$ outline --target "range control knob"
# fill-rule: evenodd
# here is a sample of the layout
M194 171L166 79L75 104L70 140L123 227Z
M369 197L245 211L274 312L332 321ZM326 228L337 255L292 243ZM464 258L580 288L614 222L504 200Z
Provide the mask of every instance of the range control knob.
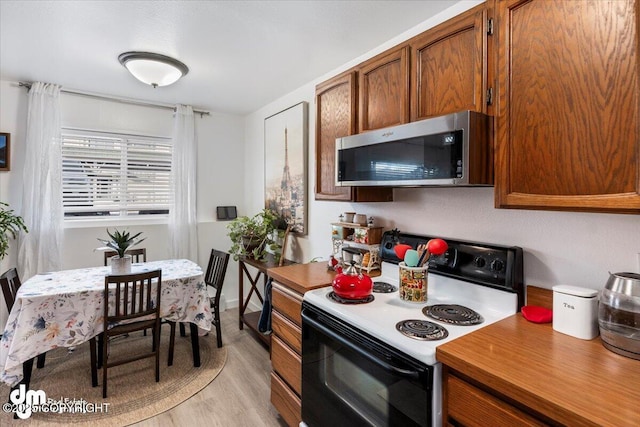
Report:
M479 257L475 257L474 262L473 260L475 266L479 268L483 268L486 264L486 262L485 258L478 256Z
M496 259L492 261L490 265L490 269L495 272L499 272L499 271L503 270L504 266L504 262L498 259Z

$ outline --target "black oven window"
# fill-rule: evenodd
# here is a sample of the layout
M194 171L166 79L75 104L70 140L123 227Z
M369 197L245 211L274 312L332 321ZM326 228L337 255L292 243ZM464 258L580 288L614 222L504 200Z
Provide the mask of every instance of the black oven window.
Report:
M335 332L327 332L322 325L313 326L314 321L303 311L302 417L304 422L311 427L383 426L423 427L431 425L432 375L430 367L424 366L418 367L407 361L397 358L387 359L371 346L363 343L362 338L353 335L355 331L347 331L348 337L339 335Z
M427 394L423 387L407 379L399 378L377 370L372 374L362 369L370 363L365 359L358 360L357 355L350 355L346 357L339 351L331 354L326 360L324 375L325 384L331 392L353 407L359 409L364 417L371 421L373 425L397 425L386 423L392 419L401 419L406 422L402 425L414 425L419 426L426 425L426 410ZM410 419L413 423L405 423ZM325 351L329 351L325 346Z

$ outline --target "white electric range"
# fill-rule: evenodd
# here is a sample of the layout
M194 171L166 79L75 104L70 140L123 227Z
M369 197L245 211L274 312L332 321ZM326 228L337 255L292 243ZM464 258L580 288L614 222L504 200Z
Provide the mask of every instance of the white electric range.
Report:
M374 278L374 294L371 302L338 302L333 297L331 287L305 292L303 307L303 375L302 402L303 422L311 427L323 425L398 425L441 426L441 369L435 355L437 346L517 313L523 302L522 253L521 248L445 239L449 246L447 253L429 260L427 301L419 303L401 300L397 289L399 280L398 261L392 247L399 243L410 244L414 249L432 237L399 233L395 230L384 234L381 244L382 275ZM425 313L434 309L439 316L436 320ZM407 335L398 329L408 329L416 333ZM328 405L330 411L321 409L323 404Z

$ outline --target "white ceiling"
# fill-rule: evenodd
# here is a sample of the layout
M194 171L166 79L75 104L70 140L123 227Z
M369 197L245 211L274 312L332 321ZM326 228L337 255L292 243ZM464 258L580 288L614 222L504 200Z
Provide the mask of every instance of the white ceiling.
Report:
M363 0L321 1L100 1L88 0L28 1L0 0L0 79L11 81L40 81L56 83L72 89L167 103L182 103L217 112L247 114L358 57L453 5L458 0L368 1ZM172 86L154 89L135 80L117 60L119 53L132 50L156 52L177 58L189 66L189 74Z

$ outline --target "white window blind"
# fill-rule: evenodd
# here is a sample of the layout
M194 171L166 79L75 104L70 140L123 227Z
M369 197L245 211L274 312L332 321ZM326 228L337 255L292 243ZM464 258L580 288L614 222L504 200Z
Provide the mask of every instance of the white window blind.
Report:
M172 196L170 188L172 146L170 138L123 135L90 131L76 131L63 129L62 138L62 174L63 206L66 218L75 217L151 215L167 214Z

